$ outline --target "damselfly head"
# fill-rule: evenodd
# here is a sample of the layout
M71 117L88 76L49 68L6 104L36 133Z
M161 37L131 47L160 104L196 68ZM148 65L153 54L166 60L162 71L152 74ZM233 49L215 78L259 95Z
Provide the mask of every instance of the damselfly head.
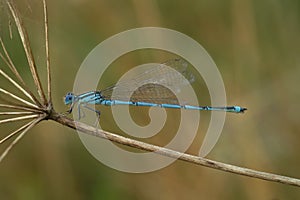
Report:
M73 93L69 92L69 94L68 92L64 98L64 103L67 105L71 104L72 103L73 103L75 97Z

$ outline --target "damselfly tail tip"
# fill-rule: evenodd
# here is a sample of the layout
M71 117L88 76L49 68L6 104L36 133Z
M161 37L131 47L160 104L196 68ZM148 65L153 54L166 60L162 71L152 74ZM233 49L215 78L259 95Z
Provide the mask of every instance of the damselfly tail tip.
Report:
M226 107L230 110L227 110L230 112L239 113L243 113L248 109L243 107L237 106L233 106L231 107Z
M243 113L247 110L249 109L241 107L240 106L240 110L239 113Z

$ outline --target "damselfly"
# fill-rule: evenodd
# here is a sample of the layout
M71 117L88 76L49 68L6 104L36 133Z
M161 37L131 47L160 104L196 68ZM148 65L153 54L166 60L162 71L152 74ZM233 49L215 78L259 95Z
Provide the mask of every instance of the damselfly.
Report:
M214 111L221 111L237 113L243 113L247 108L236 106L217 107L207 106L203 106L183 105L179 104L177 99L173 92L164 86L175 86L175 88L185 84L194 82L195 78L193 74L187 70L188 63L182 59L173 59L158 65L138 75L134 78L126 81L121 81L105 89L98 91L91 91L77 95L71 93L67 93L64 99L64 103L71 106L68 112L71 113L77 103L79 120L82 116L81 113L81 107L94 111L100 117L100 111L89 107L90 104L96 104L110 106L119 105L142 106L167 108ZM172 67L174 71L167 70L166 66ZM114 90L119 91L113 95ZM183 75L178 77L178 72Z

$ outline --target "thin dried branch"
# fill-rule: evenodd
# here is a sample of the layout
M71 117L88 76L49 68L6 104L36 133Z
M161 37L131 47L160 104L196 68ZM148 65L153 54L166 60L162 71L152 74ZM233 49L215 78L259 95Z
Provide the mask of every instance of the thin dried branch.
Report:
M10 39L14 38L13 37L12 28L12 23L10 18L9 16L8 22L8 26Z
M19 121L22 120L36 118L40 116L39 114L32 114L34 115L29 115L18 117L6 119L0 120L0 124L11 122Z
M23 115L34 114L34 112L0 112L0 115Z
M5 53L5 54L7 58L7 60L0 52L0 55L2 59L15 75L22 84L25 85L25 82L24 81L17 70L7 50L1 37L0 38L0 43L4 53Z
M51 77L50 60L49 44L48 23L48 14L46 0L43 0L43 6L44 16L44 20L45 38L45 42L46 58L47 76L47 80L48 98L48 104L52 105L51 85Z
M1 140L0 139L0 144L4 143L6 141L18 133L26 128L34 122L34 120L33 120L28 123L24 125L18 129L14 131L10 134Z
M31 108L23 106L18 105L6 104L0 104L0 107L4 108L8 108L20 110L29 111L36 113L42 113L42 109L38 108L40 109Z
M0 40L1 46L6 56L6 59L0 52L0 56L2 59L14 74L17 78L22 84L24 88L24 89L30 96L29 98L33 100L33 102L39 106L41 106L40 102L37 99L30 90L27 86L26 84L20 75L15 66L4 44L1 37L0 36ZM10 77L7 75L6 75L6 76Z
M4 88L0 88L0 92L1 92L8 95L17 100L25 104L34 108L39 108L38 106L27 101L15 95L10 92L7 92L9 91L2 89Z
M13 17L19 33L25 52L29 66L33 79L37 89L39 95L44 105L48 104L47 103L44 91L43 91L39 76L37 72L33 54L31 49L29 40L25 27L24 27L18 11L15 6L13 2L9 0L7 0L7 4L10 10Z
M0 69L0 74L3 76L9 81L24 94L33 102L35 103L35 101L31 95L17 83L5 73Z
M12 148L13 148L14 145L17 144L20 139L33 127L41 121L44 117L40 117L36 119L31 122L31 124L26 127L18 136L5 150L1 155L0 158L0 164L1 162Z
M49 117L49 118L62 124L66 126L70 127L86 134L109 140L117 143L138 149L156 153L165 156L173 158L177 158L184 161L195 164L224 171L251 177L279 183L287 184L300 187L300 179L293 178L270 173L268 173L250 169L227 164L212 160L180 152L146 143L132 139L121 136L116 134L101 130L97 129L94 127L79 122L75 122L71 119L61 114L53 112Z

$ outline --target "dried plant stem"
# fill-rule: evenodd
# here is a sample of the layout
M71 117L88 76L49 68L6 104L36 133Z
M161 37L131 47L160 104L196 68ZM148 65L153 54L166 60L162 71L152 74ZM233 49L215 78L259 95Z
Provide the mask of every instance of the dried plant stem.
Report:
M43 109L39 108L38 109L25 107L26 106L22 106L7 104L0 104L0 107L4 108L8 108L20 110L29 111L37 113L41 113Z
M39 108L38 106L27 101L15 95L10 92L8 92L8 91L1 88L0 87L0 92L1 92L19 101L25 104L34 108Z
M0 144L4 143L6 141L12 137L16 134L23 130L31 124L32 124L34 120L32 121L31 121L28 123L24 125L10 134L6 136L6 137L1 140L0 139Z
M12 148L13 148L14 145L17 144L20 139L33 127L43 119L45 117L40 117L36 119L31 122L18 136L4 151L1 155L0 158L0 164L1 162Z
M29 39L26 30L23 25L19 14L18 11L12 1L7 1L7 4L10 10L13 17L19 33L25 52L29 66L34 82L37 88L38 93L44 105L48 104L43 90L42 87L39 76L38 75L35 63L33 54L31 49Z
M40 115L38 114L35 114L31 115L27 115L13 118L5 119L0 120L0 124L11 122L23 120L28 119L36 118Z
M6 56L6 59L0 52L0 55L2 59L15 75L18 79L23 85L26 85L24 81L17 70L11 58L10 57L8 52L5 46L1 37L0 38L0 43L3 50Z
M35 102L34 98L29 94L31 93L29 93L22 87L11 78L5 73L0 69L0 74L3 76L9 81L24 94L33 102Z
M35 114L33 112L0 112L0 115L22 115Z
M26 90L26 91L30 96L29 98L33 100L33 103L34 101L36 105L41 106L40 102L39 102L29 89L20 75L17 70L3 42L0 36L0 42L3 50L6 56L6 59L0 52L0 56L2 59L14 74L17 78L22 84L24 88L23 90ZM3 73L2 75L6 77L9 77L1 70ZM13 81L13 82L17 83L14 81ZM21 92L25 93L23 91ZM12 80L11 77L10 79ZM27 97L27 94L26 95Z
M296 186L300 187L300 179L293 178L259 171L227 164L212 160L184 153L161 147L149 144L143 142L128 138L115 134L105 131L97 129L94 127L79 122L75 122L63 115L53 112L49 117L49 118L69 127L70 127L86 134L110 140L110 141L114 142L135 148L151 152L154 152L158 154L173 158L177 158L184 161L195 164L200 165L207 167L242 175L265 180L275 182Z
M52 103L51 86L51 78L50 61L49 43L48 25L48 16L46 0L43 0L43 5L44 17L44 21L45 37L45 41L46 59L47 76L47 80L48 98L48 102L52 107Z

